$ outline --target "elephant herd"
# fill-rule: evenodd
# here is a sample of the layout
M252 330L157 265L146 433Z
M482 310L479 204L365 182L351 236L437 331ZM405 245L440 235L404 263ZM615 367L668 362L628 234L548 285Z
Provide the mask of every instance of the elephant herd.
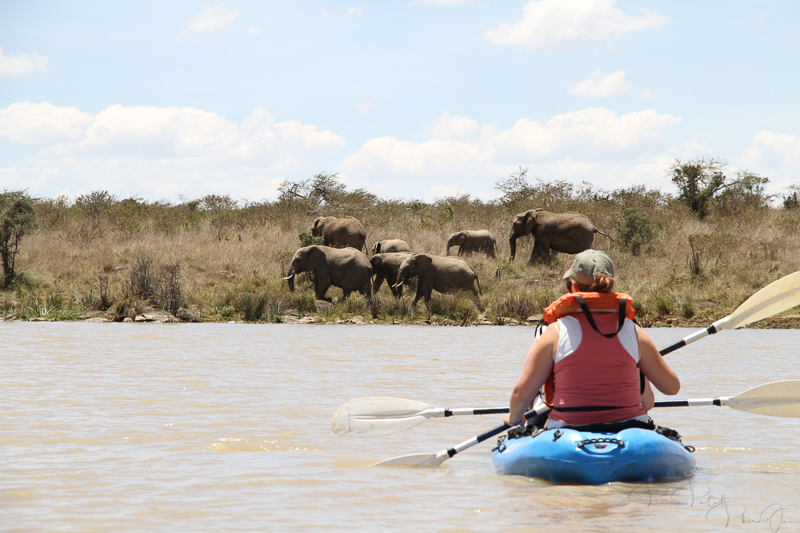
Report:
M324 301L328 289L333 286L343 289L343 302L354 291L360 292L370 302L373 316L377 313L371 296L386 281L393 296L398 298L402 295L403 287L416 277L416 294L412 306L424 298L426 304L430 302L432 291L443 293L466 292L480 305L478 277L474 269L462 258L449 256L450 247L458 246L458 256L480 252L494 258L499 254L495 238L488 230L460 231L449 236L446 245L446 257L413 252L405 241L398 239L381 240L372 246L372 258L366 258L366 232L360 221L353 216L339 217L319 217L311 225L311 235L322 238L323 245L306 246L297 250L292 258L286 278L290 289L294 291L294 277L303 272L312 272L316 298ZM608 235L598 230L586 216L579 213L553 213L539 208L515 215L508 238L513 262L516 251L516 240L527 235L533 235L534 243L529 265L539 258L550 265L550 251L573 254L592 248L594 234Z

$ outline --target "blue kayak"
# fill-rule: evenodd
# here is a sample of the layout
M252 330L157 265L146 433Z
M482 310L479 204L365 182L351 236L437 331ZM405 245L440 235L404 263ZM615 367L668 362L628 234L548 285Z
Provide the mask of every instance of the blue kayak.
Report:
M507 439L499 443L492 456L493 467L499 474L516 475L542 479L554 482L570 482L593 485L617 481L634 481L647 482L659 480L674 480L688 477L694 472L696 463L692 454L677 440L666 437L655 431L637 428L625 429L617 433L596 433L564 428L544 431L532 436L523 436Z

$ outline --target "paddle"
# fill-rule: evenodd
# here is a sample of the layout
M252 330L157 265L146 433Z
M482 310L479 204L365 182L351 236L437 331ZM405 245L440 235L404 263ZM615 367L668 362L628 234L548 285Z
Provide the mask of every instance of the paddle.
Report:
M437 408L424 403L400 398L380 397L356 398L342 405L337 411L332 420L332 429L338 436L384 436L404 431L420 425L433 418L467 415L502 414L508 413L509 407L487 408L469 408L457 409ZM732 397L661 401L655 402L655 408L705 406L712 405L729 407L741 411L770 416L800 418L800 380L787 380L774 382L754 387Z
M455 409L439 408L417 401L399 398L383 397L366 397L351 400L342 405L333 416L331 426L334 432L340 436L380 436L393 434L413 428L433 418L467 415L504 414L508 412L508 407L477 409Z
M800 305L800 270L782 278L768 285L757 292L740 305L733 313L711 324L708 328L702 329L661 350L659 354L663 356L706 336L727 329L734 329L769 317L796 306Z
M451 448L443 450L437 453L429 454L414 454L401 456L390 459L375 464L372 466L389 466L412 467L435 468L439 466L444 462L458 453L508 430L512 427L504 423L486 432L480 434ZM531 417L536 414L536 410L531 410L524 414L525 418Z
M730 315L713 323L707 328L699 331L660 351L662 356L713 333L726 329L733 329L763 319L791 308L800 305L800 270L782 278L763 288L744 302ZM464 442L454 447L435 454L416 454L398 457L378 463L373 466L404 466L437 467L454 455L510 428L510 426L504 424ZM535 415L536 410L524 414L525 418Z
M655 407L676 407L709 405L726 406L741 411L770 416L796 418L800 418L800 380L782 380L754 387L732 397L722 397L710 399L703 399L668 401L656 402Z

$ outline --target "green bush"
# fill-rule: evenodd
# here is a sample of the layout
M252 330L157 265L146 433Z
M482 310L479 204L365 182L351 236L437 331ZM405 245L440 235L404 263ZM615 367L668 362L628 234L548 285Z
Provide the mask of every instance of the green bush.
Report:
M616 238L623 248L631 252L632 255L639 255L642 246L649 243L657 236L660 229L660 224L652 221L652 217L645 212L633 207L624 209L620 217L615 220L614 228Z
M0 280L0 288L10 288L16 276L16 258L22 238L35 227L36 218L32 199L23 191L10 191L4 190L0 195L0 262L2 266L3 274Z

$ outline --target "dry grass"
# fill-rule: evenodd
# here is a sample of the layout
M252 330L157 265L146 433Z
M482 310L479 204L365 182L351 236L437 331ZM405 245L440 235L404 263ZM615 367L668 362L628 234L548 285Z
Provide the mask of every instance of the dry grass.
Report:
M341 291L333 287L328 294L335 302L334 308L317 312L311 283L300 278L293 294L281 279L304 231L316 216L352 214L365 222L368 248L377 240L396 237L408 241L413 251L443 255L448 234L465 229L488 229L496 236L501 255L495 260L477 254L466 258L480 276L482 312L464 295L436 296L428 309L422 302L412 309L413 291L406 290L402 300L394 300L385 284L377 295L380 322L414 322L438 317L462 324L484 312L491 321L503 316L520 320L535 314L561 293L561 277L573 256L554 255L551 267L525 265L533 244L530 236L518 242L517 263L508 263L509 249L507 236L514 213L536 207L584 212L604 232L618 236L613 240L597 235L594 247L608 251L617 266L618 289L633 295L643 324L704 324L726 315L760 287L800 268L800 211L761 207L731 214L718 209L701 222L677 202L652 191L637 188L602 195L584 191L487 204L467 197L445 199L432 203L381 200L351 205L345 203L316 206L287 201L243 206L213 198L176 205L95 197L100 206L51 200L36 203L39 229L24 238L16 262L23 275L14 290L0 293L0 316L43 316L72 320L97 307L102 288L111 307L105 311L110 317L121 304L146 308L159 302L139 299L129 291L131 270L137 258L150 258L155 274L168 265L180 265L180 288L183 304L205 320L279 321L288 312L319 314L328 321L369 314L362 296L354 295L349 302L340 303ZM636 208L654 228L652 240L642 244L636 256L618 232L625 208ZM700 302L714 302L713 310L695 309Z

